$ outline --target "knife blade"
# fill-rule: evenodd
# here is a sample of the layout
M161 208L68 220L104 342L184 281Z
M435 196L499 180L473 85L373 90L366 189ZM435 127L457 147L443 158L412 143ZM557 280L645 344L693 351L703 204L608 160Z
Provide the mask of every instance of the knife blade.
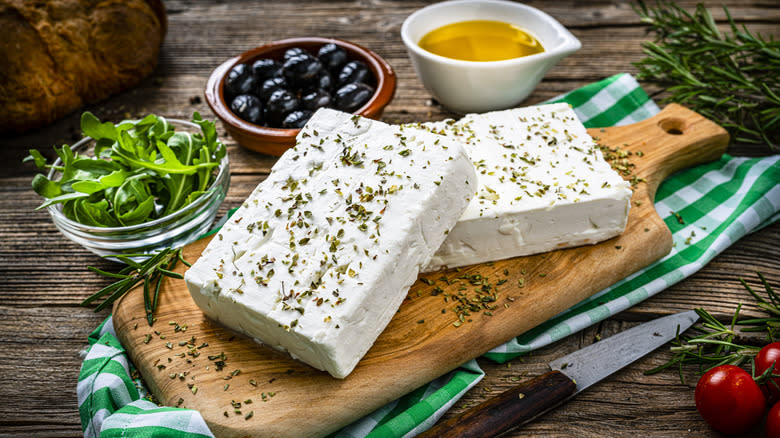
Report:
M692 326L698 319L698 315L693 310L663 317L644 323L583 348L549 363L551 371L513 388L463 413L420 434L417 438L446 437L493 437L532 420L661 346Z

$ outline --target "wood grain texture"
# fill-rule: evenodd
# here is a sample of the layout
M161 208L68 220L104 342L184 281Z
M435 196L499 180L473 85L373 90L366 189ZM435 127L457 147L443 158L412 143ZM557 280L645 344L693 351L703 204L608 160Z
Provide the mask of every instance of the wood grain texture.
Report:
M112 263L102 260L62 237L44 211L33 211L42 200L29 188L35 167L20 162L32 146L52 157L51 147L79 139L78 111L45 128L24 136L0 139L0 397L0 437L82 437L75 388L86 336L109 314L79 307L79 302L109 282L85 270L87 265L116 270ZM387 122L443 119L452 116L430 97L415 76L398 33L404 17L429 2L414 0L288 1L188 0L165 0L170 25L156 71L134 89L87 108L101 118L115 121L152 112L170 117L187 118L195 111L214 119L203 99L203 88L211 70L227 58L269 40L318 34L348 39L368 47L387 59L399 75L398 93L382 118ZM445 420L521 381L546 372L545 363L592 342L597 334L604 337L658 316L702 306L725 322L738 304L743 302L749 315L758 313L737 279L743 276L752 286L759 286L754 271L761 270L778 291L780 284L780 222L740 239L695 274L657 295L597 325L511 362L511 366L478 359L487 376L445 414ZM674 371L646 377L641 373L668 360L668 349L662 348L507 437L719 437L698 417L692 400L696 374L691 369L683 386ZM616 73L637 71L630 63L641 58L640 42L650 39L627 0L525 1L557 18L580 39L584 47L553 68L524 104L534 104ZM266 175L276 159L244 150L219 127L219 134L230 150L232 176L231 187L221 212L238 205ZM780 3L766 0L704 0L722 29L726 28L721 4L725 4L737 22L767 36L780 34ZM761 156L769 153L762 145L731 144L728 153L737 156ZM680 4L690 11L699 0L680 0ZM647 83L642 84L649 93L663 91ZM744 437L760 436L758 430Z
M127 294L114 305L114 325L124 346L156 396L167 405L183 404L200 411L212 429L227 437L245 436L305 437L324 436L495 347L506 342L665 255L672 248L671 234L650 202L659 184L671 172L719 158L728 144L728 135L721 127L678 105L669 105L658 115L633 125L588 131L604 145L644 153L634 159L636 174L646 180L634 192L626 230L621 236L598 244L463 268L458 271L440 272L423 275L431 283L443 275L453 280L450 284L438 281L439 295L425 282L414 283L404 304L356 368L343 382L263 347L242 336L237 336L206 319L192 300L182 280L169 280L163 285L156 323L151 329L144 324L143 294L140 288ZM446 294L457 296L460 286L476 276L490 283L498 293L497 309L490 315L474 312L460 328L454 325L457 320L450 303L443 301ZM231 400L257 399L259 393L276 393L266 404L274 408L255 411L250 422L232 412ZM185 258L195 261L209 239L203 239L185 247ZM168 321L189 326L186 332L175 332ZM218 372L213 371L216 356L227 364ZM168 375L190 371L184 382ZM193 346L208 344L196 357L192 357ZM270 384L257 387L244 383L249 379ZM241 375L225 380L233 369L241 369ZM195 341L175 348L193 336ZM197 394L192 394L191 385L198 385ZM153 341L147 336L154 329ZM228 382L234 389L223 389Z

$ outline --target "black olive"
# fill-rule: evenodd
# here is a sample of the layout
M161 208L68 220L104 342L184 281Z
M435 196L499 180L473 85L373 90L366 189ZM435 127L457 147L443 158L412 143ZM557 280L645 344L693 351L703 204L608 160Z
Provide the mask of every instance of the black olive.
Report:
M281 64L277 61L272 59L260 59L255 61L252 65L252 69L255 75L260 81L264 81L266 79L274 77L279 76L281 68Z
M256 96L247 94L242 94L235 97L232 101L230 105L231 110L239 117L244 120L257 124L261 122L263 111L263 106L261 101Z
M371 87L363 83L352 82L352 83L347 84L337 90L334 96L335 108L345 112L353 112L363 106L371 98L374 93L374 89Z
M313 111L317 109L322 107L326 107L330 105L332 101L331 95L326 91L321 89L317 89L305 94L301 98L301 106L306 109Z
M294 83L298 86L287 88L297 92L298 96L302 96L316 90L322 89L330 93L333 91L335 83L333 77L330 73L323 69L317 76L306 81L297 81ZM293 82L288 79L288 83Z
M333 43L329 43L321 47L318 52L317 56L324 65L326 69L334 73L338 73L343 65L347 62L348 55L345 49Z
M306 55L310 55L308 51L299 47L292 47L294 48L287 49L284 54L283 56L283 60L285 61L290 58L296 56L306 54Z
M229 71L225 79L225 91L230 97L253 92L257 81L251 68L250 68L245 64L238 64Z
M299 102L296 96L291 92L285 89L278 89L271 94L266 105L266 112L267 120L272 124L278 126L289 113L298 109Z
M334 84L332 75L328 72L323 70L320 74L316 79L315 86L318 88L329 91L333 89Z
M304 54L300 55L294 56L285 61L282 68L283 73L287 80L292 83L296 83L300 85L317 77L322 70L322 65L320 61L308 54Z
M268 100L273 92L280 89L285 88L288 86L287 82L284 77L272 77L274 78L267 79L262 83L259 89L256 94L263 100Z
M338 85L342 86L349 83L360 82L364 83L369 82L372 76L370 71L366 65L363 62L355 60L356 61L351 61L344 65L338 76Z
M312 111L302 110L297 110L288 114L284 119L282 123L282 128L293 129L302 128L310 118L312 115Z

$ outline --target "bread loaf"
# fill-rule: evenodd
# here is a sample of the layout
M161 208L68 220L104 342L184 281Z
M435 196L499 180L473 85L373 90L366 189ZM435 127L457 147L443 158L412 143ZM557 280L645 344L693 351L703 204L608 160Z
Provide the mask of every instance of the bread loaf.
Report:
M154 70L166 29L165 10L160 0L48 0L31 2L26 0L0 0L0 26L3 36L0 41L0 133L19 133L48 124L85 104L94 103L133 86Z

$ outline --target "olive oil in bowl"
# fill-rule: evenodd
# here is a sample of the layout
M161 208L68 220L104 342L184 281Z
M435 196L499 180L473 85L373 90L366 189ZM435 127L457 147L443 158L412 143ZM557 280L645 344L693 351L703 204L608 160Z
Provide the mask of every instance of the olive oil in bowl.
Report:
M544 48L536 38L514 25L505 22L486 20L473 20L449 24L438 28L424 35L418 43L419 47L437 55L458 60L484 62L512 59L544 52Z

